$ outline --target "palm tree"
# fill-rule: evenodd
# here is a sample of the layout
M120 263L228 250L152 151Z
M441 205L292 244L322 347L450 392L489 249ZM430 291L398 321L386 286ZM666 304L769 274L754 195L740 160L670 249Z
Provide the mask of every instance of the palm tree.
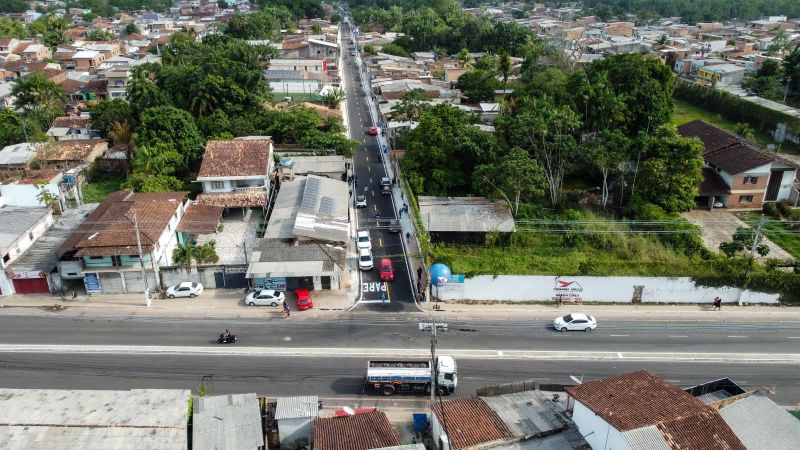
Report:
M512 71L512 63L509 55L506 51L502 51L497 60L497 69L498 73L502 78L504 95L508 79Z
M172 255L173 263L180 266L184 266L189 267L196 258L197 252L197 247L194 241L183 244L178 244L174 250Z
M322 100L325 105L332 109L337 109L346 96L344 90L338 88L334 88L329 90L322 96Z
M461 62L462 66L463 67L467 67L471 64L472 60L472 59L467 48L462 48L455 57Z
M17 80L12 88L11 93L15 98L15 107L25 109L29 111L34 110L42 110L54 114L62 109L67 97L63 88L49 79L44 75L40 73L35 73Z
M133 130L130 124L126 121L121 122L117 121L112 123L112 128L109 135L115 144L124 150L128 164L128 170L130 170L132 163L132 156L131 152L133 145Z

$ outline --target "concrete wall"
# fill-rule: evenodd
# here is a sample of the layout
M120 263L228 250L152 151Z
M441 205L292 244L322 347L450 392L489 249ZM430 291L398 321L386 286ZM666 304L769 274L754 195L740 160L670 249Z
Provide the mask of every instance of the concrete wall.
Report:
M165 288L179 283L188 281L201 283L205 289L212 289L216 287L215 274L216 268L212 266L205 266L197 267L194 272L190 267L162 267L160 270L160 276L162 284Z
M600 277L580 276L572 277L538 276L482 275L465 279L464 284L454 283L438 288L438 297L444 300L553 301L557 295L565 296L564 302L575 301L632 303L635 293L641 290L641 303L711 303L716 296L721 297L724 303L735 302L738 297L738 289L727 287L705 287L696 285L689 277ZM779 295L747 291L741 293L741 302L748 303L778 304ZM437 288L433 286L433 295L437 295Z

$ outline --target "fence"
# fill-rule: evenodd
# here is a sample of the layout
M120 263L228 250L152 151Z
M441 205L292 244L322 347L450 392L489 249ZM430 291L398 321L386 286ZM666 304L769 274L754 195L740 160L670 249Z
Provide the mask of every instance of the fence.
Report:
M247 265L214 265L212 266L205 266L189 267L177 266L161 267L160 274L163 286L170 286L188 281L200 283L206 288L219 288L236 289L247 288L249 284L246 278Z

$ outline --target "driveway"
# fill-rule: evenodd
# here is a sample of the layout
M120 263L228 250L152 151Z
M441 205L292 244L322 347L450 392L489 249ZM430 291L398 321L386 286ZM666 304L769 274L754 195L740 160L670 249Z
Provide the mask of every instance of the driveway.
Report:
M730 241L735 230L740 227L750 227L728 210L720 209L712 210L692 210L681 215L683 217L700 228L703 242L708 249L718 253L720 243ZM765 237L764 241L768 246L770 250L767 258L790 259L794 259L790 254Z

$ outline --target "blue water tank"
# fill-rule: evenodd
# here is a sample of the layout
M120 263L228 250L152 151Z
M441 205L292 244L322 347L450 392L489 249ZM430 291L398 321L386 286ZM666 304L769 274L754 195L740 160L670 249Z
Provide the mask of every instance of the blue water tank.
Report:
M436 263L431 266L430 271L430 275L431 283L435 286L445 285L451 278L452 276L450 268L446 265L442 263Z
M293 164L293 159L289 157L281 157L279 161L279 164L283 167L288 168L292 166Z
M428 417L426 413L412 413L413 421L413 427L414 431L424 431L428 426Z

